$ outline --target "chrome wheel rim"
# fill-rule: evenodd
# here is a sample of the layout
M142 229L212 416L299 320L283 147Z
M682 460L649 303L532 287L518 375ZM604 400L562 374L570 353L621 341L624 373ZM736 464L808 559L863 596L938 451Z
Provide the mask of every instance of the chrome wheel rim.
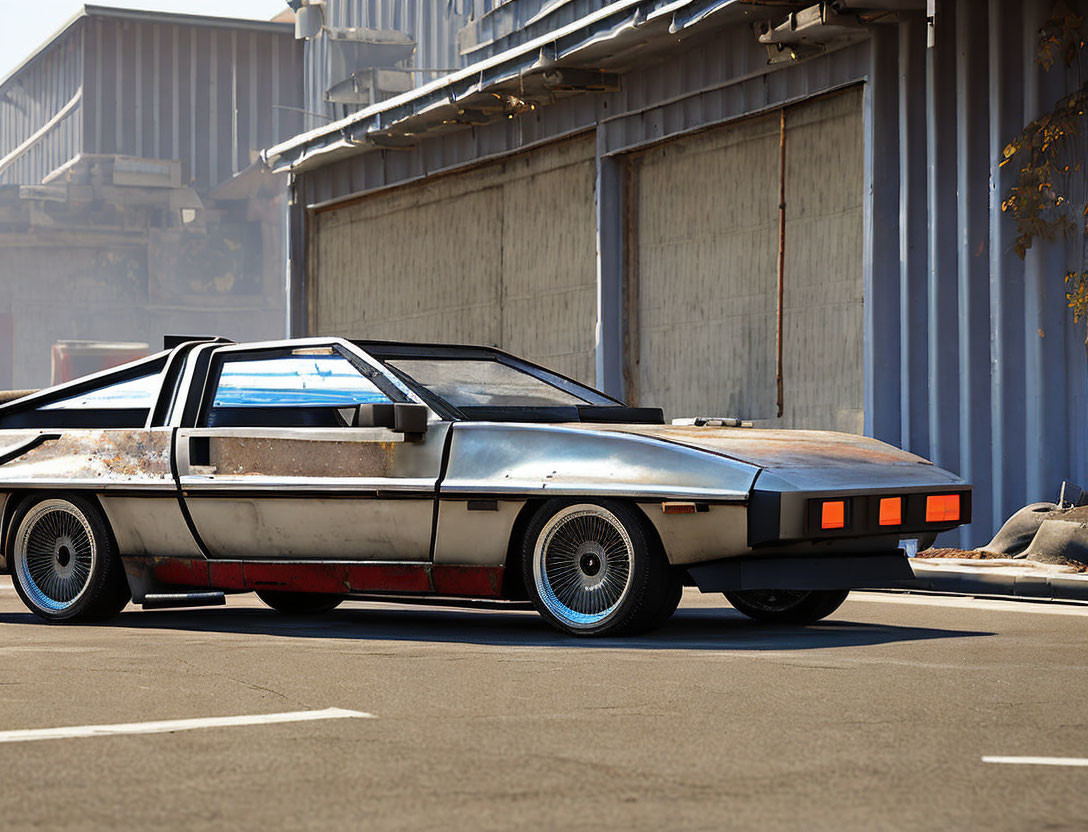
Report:
M16 533L14 552L14 565L17 579L31 602L40 609L50 612L63 612L76 604L86 591L98 556L94 535L88 519L76 506L64 500L53 499L36 504L23 519Z
M538 595L550 613L573 629L591 628L612 616L628 594L633 570L634 548L630 537L623 525L612 513L600 506L586 504L567 507L557 513L545 524L535 544L533 565L534 579Z

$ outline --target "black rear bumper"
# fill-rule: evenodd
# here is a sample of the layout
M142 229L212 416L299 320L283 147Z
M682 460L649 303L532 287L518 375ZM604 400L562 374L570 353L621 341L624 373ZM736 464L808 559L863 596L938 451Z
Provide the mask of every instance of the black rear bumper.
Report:
M768 589L791 590L826 590L890 588L911 586L915 580L908 558L902 550L858 555L795 557L754 557L725 559L687 567L690 577L702 592L717 592Z

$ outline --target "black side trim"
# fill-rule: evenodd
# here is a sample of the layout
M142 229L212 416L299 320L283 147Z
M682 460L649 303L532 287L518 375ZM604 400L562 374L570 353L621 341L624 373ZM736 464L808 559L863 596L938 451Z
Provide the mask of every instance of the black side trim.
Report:
M447 430L444 439L443 450L438 475L436 479L433 494L432 524L429 555L429 560L433 565L437 544L437 535L441 490L442 483L447 473L448 465L451 453L452 439L455 425L451 424Z
M753 546L770 541L776 541L780 538L781 492L764 490L754 488L751 492L748 513L748 545Z
M176 454L177 448L177 437L178 429L174 428L171 432L170 447L170 463L171 471L177 490L177 499L181 513L189 531L202 554L207 560L210 556L209 552L196 527L182 492Z
M913 584L915 579L909 561L902 550L854 556L741 558L726 559L688 567L688 574L702 592L719 592L749 590L832 590L893 587Z

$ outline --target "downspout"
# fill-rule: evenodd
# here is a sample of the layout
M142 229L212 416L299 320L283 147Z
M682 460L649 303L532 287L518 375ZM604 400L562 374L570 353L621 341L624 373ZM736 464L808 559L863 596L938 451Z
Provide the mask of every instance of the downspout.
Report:
M783 319L786 216L785 212L786 206L785 180L786 164L786 142L785 107L780 110L779 161L779 233L777 267L776 349L777 418L782 418L784 411L783 358Z

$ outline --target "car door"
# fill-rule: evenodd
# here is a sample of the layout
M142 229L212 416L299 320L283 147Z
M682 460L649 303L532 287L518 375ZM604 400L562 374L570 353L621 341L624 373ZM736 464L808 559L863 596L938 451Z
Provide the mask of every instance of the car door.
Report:
M407 435L382 427L349 427L349 417L356 405L412 401L411 394L343 341L306 341L261 348L230 346L207 350L196 360L207 365L191 373L190 403L180 417L176 449L179 484L194 527L211 558L262 560L427 561L430 555L434 501L448 423L431 416L426 433Z

